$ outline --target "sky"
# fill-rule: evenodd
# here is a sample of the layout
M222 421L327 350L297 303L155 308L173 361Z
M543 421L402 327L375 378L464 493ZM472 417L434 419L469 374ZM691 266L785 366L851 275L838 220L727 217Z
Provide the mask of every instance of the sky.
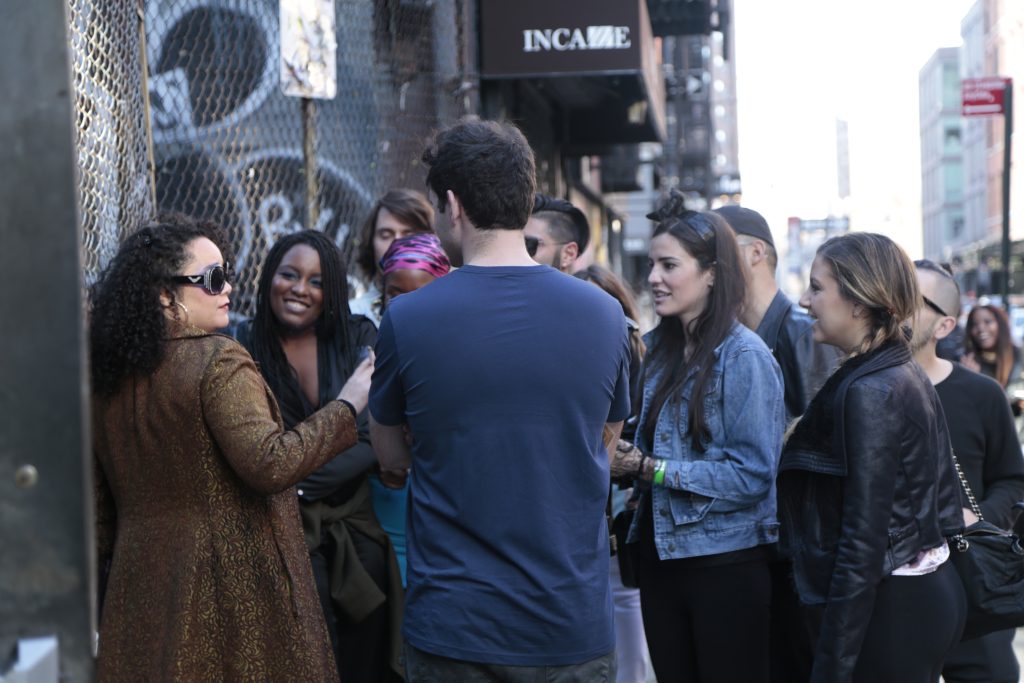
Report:
M904 247L913 259L921 256L921 200L918 73L938 48L960 46L960 23L975 0L733 0L735 31L734 57L736 63L740 162L744 205L762 212L771 225L777 241L784 239L788 216L813 219L846 212L851 216L851 229L886 233ZM836 118L849 121L851 197L845 203L838 200L836 164Z

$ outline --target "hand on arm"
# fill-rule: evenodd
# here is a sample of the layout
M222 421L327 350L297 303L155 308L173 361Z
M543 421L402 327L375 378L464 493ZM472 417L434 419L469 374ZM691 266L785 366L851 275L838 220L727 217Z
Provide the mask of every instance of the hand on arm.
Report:
M248 486L261 493L270 494L280 492L297 483L337 454L355 445L358 439L355 417L340 403L332 402L289 431L282 429L276 404L253 361L240 345L233 344L220 350L205 373L201 393L204 420L211 435L230 466Z

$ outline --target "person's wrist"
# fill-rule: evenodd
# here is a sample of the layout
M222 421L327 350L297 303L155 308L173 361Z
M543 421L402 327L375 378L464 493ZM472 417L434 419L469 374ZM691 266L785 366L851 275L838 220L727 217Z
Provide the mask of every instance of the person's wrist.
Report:
M651 482L656 485L660 486L664 486L665 473L667 465L667 460L658 458L653 470Z
M353 420L357 419L358 412L353 404L349 401L339 396L336 400L344 405L350 412Z
M648 456L642 454L638 462L636 471L634 476L638 479L642 479L643 475L645 464L649 459Z

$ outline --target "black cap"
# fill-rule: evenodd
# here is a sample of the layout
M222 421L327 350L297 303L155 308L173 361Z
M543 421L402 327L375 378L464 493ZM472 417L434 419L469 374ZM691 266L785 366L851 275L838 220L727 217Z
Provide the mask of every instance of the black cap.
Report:
M775 249L774 243L770 229L762 215L755 211L735 205L727 205L713 210L722 216L738 235L747 235L762 240Z
M556 212L566 214L570 219L575 229L576 242L578 246L578 253L583 254L589 244L590 232L589 224L583 212L566 200L545 195L536 192L534 206L532 212L534 214L545 211Z

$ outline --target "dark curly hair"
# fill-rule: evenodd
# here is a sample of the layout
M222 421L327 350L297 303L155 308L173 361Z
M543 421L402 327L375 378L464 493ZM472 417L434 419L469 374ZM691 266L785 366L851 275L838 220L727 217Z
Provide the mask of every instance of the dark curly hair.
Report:
M369 282L377 277L378 264L375 257L373 241L377 219L381 209L385 209L403 222L421 232L433 232L434 210L423 194L415 190L401 188L391 190L376 201L360 229L355 242L355 262Z
M315 230L304 230L279 238L268 253L260 275L250 343L253 357L260 365L261 371L275 396L283 403L295 406L302 406L300 386L280 343L286 331L271 309L270 296L273 278L286 254L296 245L305 245L317 252L320 263L323 298L323 308L315 329L319 342L339 344L343 350L348 366L355 367L357 350L353 346L350 335L347 275L341 251L332 240L323 233Z
M535 179L536 173L533 152L521 131L513 124L466 117L438 134L432 143L423 154L422 159L428 168L426 183L436 196L439 210L443 212L447 204L446 192L450 190L458 197L471 223L478 229L522 229L529 218L534 204Z
M89 355L92 387L98 395L108 396L114 393L126 377L133 375L147 375L155 371L163 357L167 321L160 299L161 293L168 293L174 305L178 286L172 279L189 259L187 247L193 240L204 237L213 241L224 254L224 239L218 226L179 214L165 214L146 224L129 236L89 290Z

